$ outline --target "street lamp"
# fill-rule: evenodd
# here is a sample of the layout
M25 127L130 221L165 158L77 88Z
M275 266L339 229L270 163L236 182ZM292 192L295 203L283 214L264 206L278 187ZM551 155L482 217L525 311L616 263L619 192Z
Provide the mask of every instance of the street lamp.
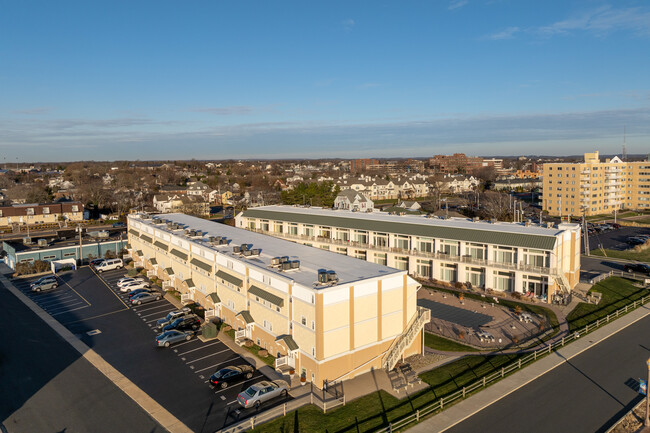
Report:
M650 399L648 389L648 383L650 383L650 357L647 361L648 373L648 379L646 383L646 411L644 425L646 427L650 427Z

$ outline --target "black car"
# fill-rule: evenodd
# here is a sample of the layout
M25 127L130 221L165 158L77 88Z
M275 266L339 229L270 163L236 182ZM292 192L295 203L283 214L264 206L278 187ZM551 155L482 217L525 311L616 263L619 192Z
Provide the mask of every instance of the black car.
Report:
M643 274L650 275L650 265L649 265L642 263L629 263L624 266L625 271L630 273L634 272Z
M175 320L171 323L162 329L163 332L170 330L189 331L197 331L201 325L201 321L199 317L195 315L190 316L182 317Z
M645 243L646 241L645 239L638 237L630 237L629 239L628 237L627 243L631 245L640 245Z
M190 308L185 307L179 310L170 312L165 318L159 319L156 323L156 328L162 328L167 325L168 325L178 318L187 316L192 314Z
M229 366L216 371L210 378L209 382L211 387L215 387L226 388L229 384L252 378L255 370L251 365L239 365L237 366Z

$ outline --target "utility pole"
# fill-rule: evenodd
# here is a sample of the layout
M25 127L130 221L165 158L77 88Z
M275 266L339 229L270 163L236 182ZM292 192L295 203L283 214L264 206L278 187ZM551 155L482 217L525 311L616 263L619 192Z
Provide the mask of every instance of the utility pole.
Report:
M80 262L80 266L84 265L83 264L83 260L82 233L82 229L79 223L77 226L77 228L79 235L79 246Z
M647 361L648 372L648 376L646 384L646 412L644 424L645 427L650 427L650 398L648 390L648 383L650 383L650 357Z
M582 223L583 237L584 241L585 255L588 256L590 255L588 233L586 223L586 214L585 216L586 209L587 208L583 207Z

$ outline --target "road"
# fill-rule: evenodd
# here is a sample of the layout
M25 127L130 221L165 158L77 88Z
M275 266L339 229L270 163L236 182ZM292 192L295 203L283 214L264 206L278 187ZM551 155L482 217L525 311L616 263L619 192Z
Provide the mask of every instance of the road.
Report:
M123 431L164 432L165 430L118 388L88 362L71 346L12 294L0 284L0 295L2 310L0 317L0 328L3 334L0 343L0 431L4 427L9 433L30 432L105 432L109 433Z
M558 367L446 431L452 433L479 432L488 433L500 433L506 431L534 433L539 432L603 432L642 399L638 393L638 378L643 378L647 373L645 362L650 356L650 315L626 328Z

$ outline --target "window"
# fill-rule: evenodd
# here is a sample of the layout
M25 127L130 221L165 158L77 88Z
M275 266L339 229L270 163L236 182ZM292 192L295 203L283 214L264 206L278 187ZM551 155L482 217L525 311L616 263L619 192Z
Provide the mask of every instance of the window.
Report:
M67 252L69 253L65 253L64 252L63 257L72 257L76 256L76 253L74 252Z
M305 326L307 325L307 321L305 317L306 316L301 316L301 323L304 327Z
M314 330L315 330L315 321L311 321L311 329Z
M298 233L298 227L296 223L290 223L289 226L289 234L292 235L297 235Z
M27 208L26 211L26 215L34 215L34 208Z
M456 265L454 264L450 264L445 263L441 264L441 280L445 281L450 282L456 281L457 279Z
M49 207L43 207L42 212L45 216L46 215L50 214L50 210Z
M422 252L433 252L433 239L427 238L420 238L418 242L418 250Z
M468 243L466 246L466 255L472 258L480 260L484 260L486 257L486 246L482 244Z
M397 256L399 257L395 257L395 268L396 268L400 270L404 270L408 271L408 257L401 257Z
M272 323L270 321L264 320L262 325L270 331L274 330L273 329Z
M78 212L79 210L78 205L73 205L71 206L72 212Z
M459 248L459 242L446 241L442 241L440 247L440 253L447 254L451 256L458 256Z
M427 260L417 260L417 274L423 277L427 278L431 278L432 276L432 270L431 261Z
M515 263L515 252L514 248L506 247L496 247L494 251L494 261L500 263Z
M410 237L408 236L398 235L396 236L395 237L395 247L397 248L406 249L406 250L410 249Z
M375 253L374 256L374 263L386 266L387 264L387 254L385 253Z
M50 255L48 256L43 256L43 260L48 260L57 258L56 257L56 255Z
M315 356L315 347L312 347L312 356L316 357ZM313 373L312 375L312 381L313 379Z

